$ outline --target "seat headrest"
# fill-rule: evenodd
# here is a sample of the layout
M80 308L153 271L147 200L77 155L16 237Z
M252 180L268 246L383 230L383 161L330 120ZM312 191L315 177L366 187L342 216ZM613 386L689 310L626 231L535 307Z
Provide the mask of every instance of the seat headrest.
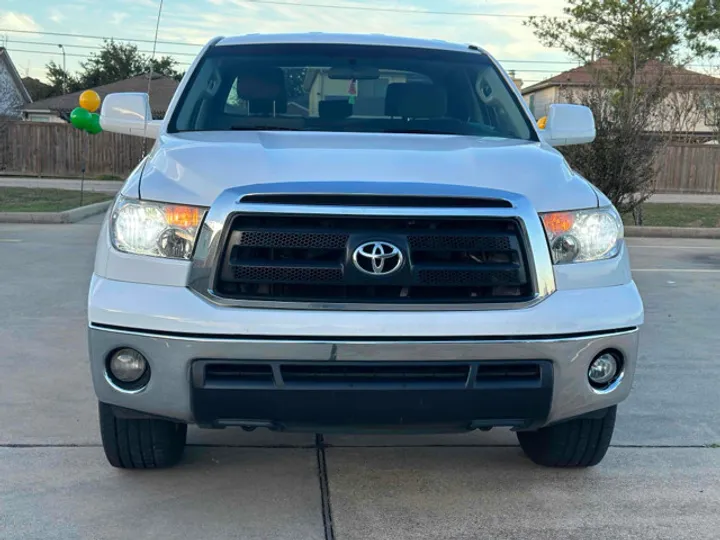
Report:
M333 120L349 118L353 112L353 108L352 104L345 100L324 100L319 102L319 110L318 108L319 117L323 119L329 119Z
M285 84L285 75L281 68L267 66L254 66L243 69L237 76L236 93L238 98L248 102L250 114L260 114L285 113L287 109L287 98Z
M387 85L385 100L385 116L398 116L398 107L402 92L402 88L406 86L407 83L391 83Z
M393 83L388 86L386 96L386 116L399 116L405 118L432 118L445 117L447 110L447 95L445 89L437 85L422 83Z
M398 115L405 118L432 118L445 117L447 110L447 95L445 89L440 86L420 83L418 84L412 84L403 90L398 107Z

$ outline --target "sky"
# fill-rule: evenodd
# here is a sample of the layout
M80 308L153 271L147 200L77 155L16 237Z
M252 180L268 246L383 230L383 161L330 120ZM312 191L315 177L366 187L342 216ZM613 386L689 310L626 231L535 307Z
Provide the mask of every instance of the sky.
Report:
M158 55L173 55L184 70L204 43L215 35L316 31L325 32L380 33L479 44L500 60L506 70L516 70L527 86L575 66L561 51L543 48L529 29L523 26L523 17L533 15L561 15L565 0L203 0L165 0L159 30ZM45 80L45 66L51 60L63 65L62 49L57 45L63 45L68 71L76 71L80 61L102 44L102 37L124 41L153 40L160 0L0 0L0 44L5 44L20 74ZM141 50L151 52L153 43L135 42ZM407 10L412 13L376 11L376 8ZM74 36L55 36L33 32L68 33ZM430 11L446 13L423 13Z

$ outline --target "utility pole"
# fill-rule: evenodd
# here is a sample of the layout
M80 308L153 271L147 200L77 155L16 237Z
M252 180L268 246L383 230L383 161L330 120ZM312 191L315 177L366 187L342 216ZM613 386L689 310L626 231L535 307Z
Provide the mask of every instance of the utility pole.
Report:
M66 94L67 92L67 80L66 57L66 53L65 48L63 44L58 44L58 48L60 48L62 52L63 60L63 93Z

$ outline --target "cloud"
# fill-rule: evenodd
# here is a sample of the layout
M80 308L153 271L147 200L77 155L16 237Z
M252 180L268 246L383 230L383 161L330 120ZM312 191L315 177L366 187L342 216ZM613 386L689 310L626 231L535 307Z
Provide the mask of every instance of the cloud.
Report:
M491 4L474 0L446 0L442 3L432 0L410 0L387 2L382 0L277 0L278 4L256 2L245 0L193 0L191 1L166 3L160 26L159 41L174 41L201 46L214 36L254 33L325 32L376 33L445 40L463 43L475 43L485 48L497 58L512 61L504 64L507 69L514 69L525 79L545 79L553 73L524 72L523 68L562 71L567 65L522 64L519 60L565 60L563 52L543 48L530 29L523 25L523 18L473 16L468 13L531 15L540 14L561 14L565 0L494 0ZM153 34L156 14L157 0L121 0L129 9L132 3L138 15L132 28L132 35L145 37ZM308 3L362 9L338 9L307 6ZM462 12L464 15L445 15L422 13L426 11ZM415 13L377 11L373 9L397 8ZM107 17L107 23L119 24L123 20ZM183 52L196 52L190 48L179 48ZM178 57L182 62L189 61L190 57Z
M61 23L64 19L65 21L66 17L63 13L63 12L56 8L51 8L49 11L49 17L52 22L57 23Z
M37 31L42 30L42 27L36 23L34 19L29 15L17 12L5 11L0 11L0 27L8 30L31 31Z
M129 15L128 13L120 12L113 12L111 15L110 19L110 23L114 25L118 25L122 23Z
M159 4L159 0L121 0L122 3L135 5L140 6L158 8Z
M424 0L415 0L401 4L382 2L378 0L313 0L312 4L319 4L356 9L339 9L310 6L299 0L278 0L278 4L238 0L207 0L205 13L213 17L204 19L194 14L165 27L179 35L178 27L188 27L208 38L216 34L319 31L328 32L381 33L417 37L424 37L471 43L479 43L491 50L501 46L504 52L524 52L526 58L534 56L542 50L530 30L522 25L522 19L473 16L467 13L499 13L523 15L543 13L560 13L565 0L507 0L485 5L474 0L450 0L440 5ZM424 11L460 12L465 14L453 15L425 14ZM409 13L372 10L396 7Z

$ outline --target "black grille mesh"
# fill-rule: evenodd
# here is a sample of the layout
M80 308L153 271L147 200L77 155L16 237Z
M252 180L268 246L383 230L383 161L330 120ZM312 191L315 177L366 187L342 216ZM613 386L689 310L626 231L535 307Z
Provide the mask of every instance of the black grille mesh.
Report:
M290 248L321 249L343 249L347 243L348 239L348 234L300 232L247 231L242 231L238 245L249 247Z
M482 251L508 251L512 249L510 239L507 235L501 236L493 236L471 235L462 236L450 235L409 235L408 242L411 249L424 250L451 249L462 249Z
M527 260L521 230L513 219L501 218L383 217L371 216L240 214L232 222L215 283L215 294L231 298L274 301L410 304L440 303L445 304L514 301L532 298L533 291L527 270ZM352 253L362 244L379 241L390 243L403 253L404 265L390 276L369 275L360 271L353 262Z
M232 269L236 280L258 283L270 283L274 282L293 283L317 283L340 282L343 276L341 268L286 267L276 266L236 266Z
M520 283L519 272L514 270L447 270L432 269L417 271L421 285L454 286L479 285L483 286L506 285L516 285Z

